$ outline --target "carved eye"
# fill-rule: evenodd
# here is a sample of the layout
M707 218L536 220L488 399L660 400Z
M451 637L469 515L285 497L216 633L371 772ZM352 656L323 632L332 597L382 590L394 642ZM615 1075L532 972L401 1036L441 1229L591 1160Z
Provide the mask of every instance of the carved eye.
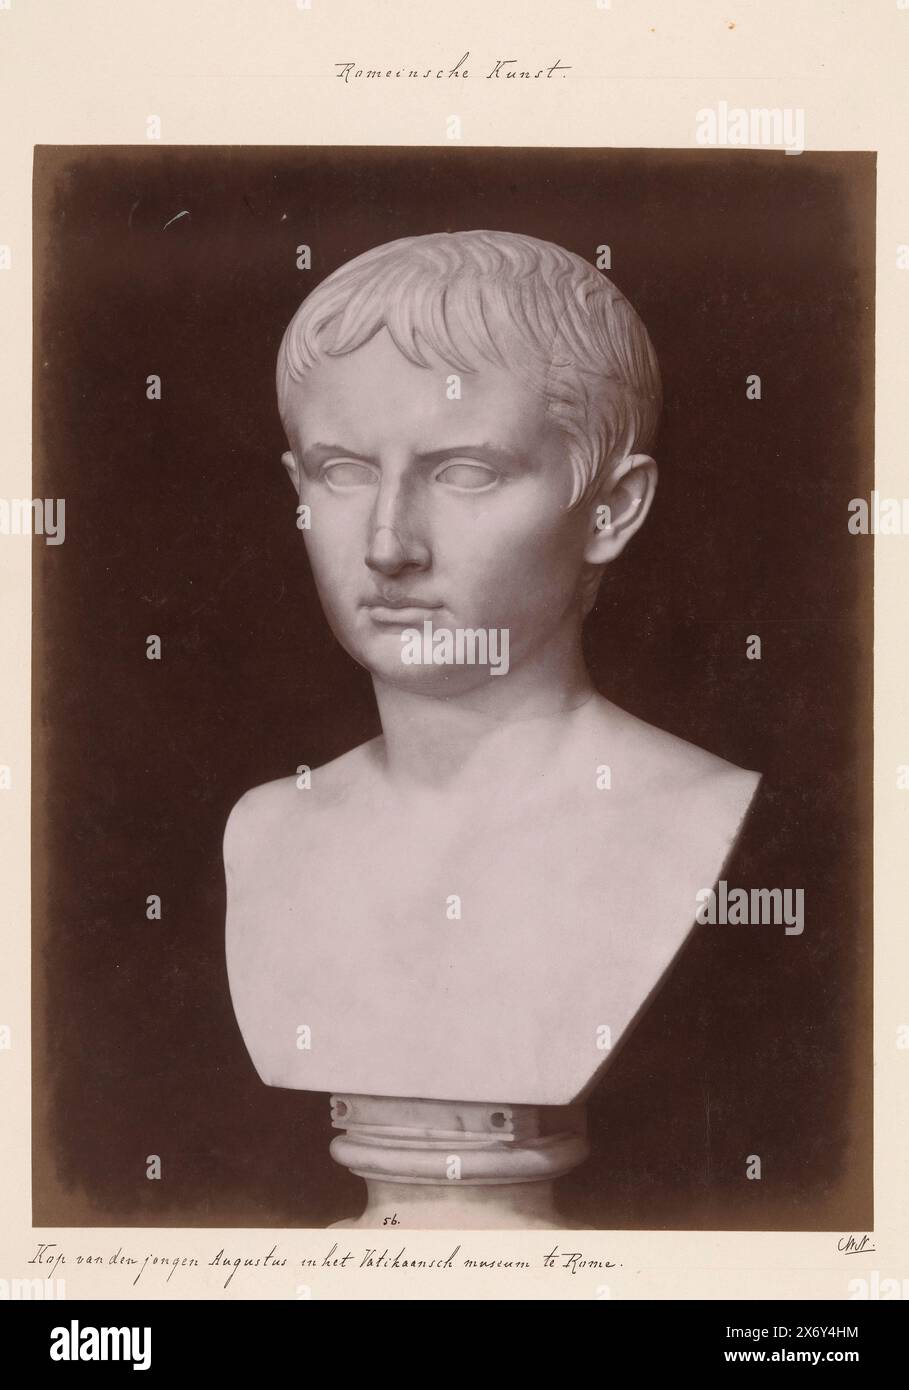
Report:
M326 464L321 471L321 476L333 489L346 490L373 485L377 480L377 471L367 463L351 460L341 460Z
M446 465L436 473L435 480L460 490L485 490L498 482L498 474L492 469L476 462L456 461Z

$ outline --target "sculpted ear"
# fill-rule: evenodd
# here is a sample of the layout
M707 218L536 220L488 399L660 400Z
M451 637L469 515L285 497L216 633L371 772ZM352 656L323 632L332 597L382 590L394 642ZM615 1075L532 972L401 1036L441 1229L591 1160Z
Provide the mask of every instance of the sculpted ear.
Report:
M285 451L281 457L281 461L288 475L296 493L299 495L300 489L300 471L293 452Z
M589 564L603 565L616 558L641 526L652 504L657 482L658 471L656 463L649 455L634 454L623 457L605 476L592 502L591 533L583 556Z
M657 464L648 454L631 454L622 458L605 474L600 486L590 503L590 533L584 552L584 559L588 568L584 578L584 612L588 612L595 598L603 567L619 555L643 523L652 504L658 477Z

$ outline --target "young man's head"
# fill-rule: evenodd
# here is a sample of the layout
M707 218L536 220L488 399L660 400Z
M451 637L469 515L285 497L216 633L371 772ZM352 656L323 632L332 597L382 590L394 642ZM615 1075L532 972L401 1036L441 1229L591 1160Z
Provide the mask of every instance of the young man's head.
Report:
M277 366L278 402L291 451L283 458L312 524L304 533L322 603L339 641L375 675L394 684L451 694L490 678L488 668L408 665L402 661L402 628L508 630L511 670L576 645L583 616L592 604L603 566L618 554L644 519L654 492L657 469L650 455L660 412L660 373L646 330L626 299L586 261L558 246L516 233L471 231L406 238L373 249L334 271L302 304L284 334Z

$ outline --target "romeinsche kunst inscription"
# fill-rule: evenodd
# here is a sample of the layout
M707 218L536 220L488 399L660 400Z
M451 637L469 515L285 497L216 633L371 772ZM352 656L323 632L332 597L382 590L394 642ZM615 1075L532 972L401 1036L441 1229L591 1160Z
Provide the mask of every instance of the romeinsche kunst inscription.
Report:
M581 631L604 574L646 520L658 481L654 450L662 398L658 365L645 326L617 288L581 256L529 236L483 230L407 238L375 248L335 271L306 298L285 332L277 367L278 403L289 446L284 456L324 614L344 649L372 674L382 734L302 779L292 775L251 790L235 805L225 832L228 967L235 1012L254 1065L268 1085L334 1093L335 1127L358 1124L334 1155L378 1184L413 1181L428 1212L431 1188L474 1187L497 1212L491 1224L545 1224L552 1216L523 1197L583 1158L583 1098L693 928L699 893L715 884L755 792L759 777L636 718L596 692L582 658ZM377 1132L428 1136L425 1167L365 1152Z

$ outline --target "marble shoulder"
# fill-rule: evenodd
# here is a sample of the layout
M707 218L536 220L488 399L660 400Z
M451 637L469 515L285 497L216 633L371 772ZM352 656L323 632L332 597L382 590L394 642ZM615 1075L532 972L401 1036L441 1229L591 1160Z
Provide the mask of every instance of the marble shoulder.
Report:
M229 863L256 854L262 849L273 844L276 836L292 821L321 814L342 804L368 773L376 740L372 740L313 770L309 790L300 786L296 775L280 778L252 788L241 796L230 811L225 827L223 842L224 860Z
M644 795L661 794L682 800L694 808L703 803L731 809L748 807L762 779L759 772L740 767L695 744L621 711L622 727L622 751L619 756L623 773Z
M757 794L761 779L761 773L740 767L714 755L706 754L710 761L704 764L700 774L689 783L686 800L690 815L701 819L704 823L721 827L731 825L740 828Z
M659 754L667 779L688 786L692 791L698 788L710 786L715 789L748 785L756 787L760 779L760 773L739 766L699 746L660 730L661 736Z

